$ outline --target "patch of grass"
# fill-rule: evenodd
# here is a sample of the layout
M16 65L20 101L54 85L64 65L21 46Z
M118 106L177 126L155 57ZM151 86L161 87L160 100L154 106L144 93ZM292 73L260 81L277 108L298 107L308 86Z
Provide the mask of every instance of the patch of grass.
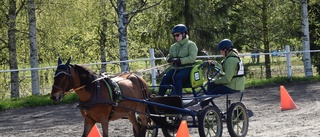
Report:
M35 107L42 106L55 105L58 103L54 103L50 98L49 95L32 95L34 96L23 97L25 98L20 98L6 99L0 100L0 110L4 110L20 108L27 107ZM61 103L65 103L63 104L77 102L78 100L78 98L76 94L75 93L71 93L71 94L66 95Z
M286 84L292 83L307 82L320 81L320 76L315 76L311 77L307 77L309 78L303 77L292 77L292 79L290 79L286 77L276 77L268 79L250 79L246 81L246 88L261 86L275 85Z

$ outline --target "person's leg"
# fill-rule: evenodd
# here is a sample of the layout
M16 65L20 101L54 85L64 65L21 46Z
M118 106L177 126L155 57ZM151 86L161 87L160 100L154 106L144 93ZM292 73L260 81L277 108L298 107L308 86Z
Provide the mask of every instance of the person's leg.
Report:
M176 95L180 95L181 97L182 93L182 83L187 82L189 82L190 78L189 79L190 75L190 72L192 68L185 68L183 69L182 69L176 72L176 73L174 77L174 85L176 93Z
M173 69L170 70L164 75L160 84L158 95L163 96L164 96L165 93L167 89L168 88L164 86L172 84L172 75L173 75L175 70Z

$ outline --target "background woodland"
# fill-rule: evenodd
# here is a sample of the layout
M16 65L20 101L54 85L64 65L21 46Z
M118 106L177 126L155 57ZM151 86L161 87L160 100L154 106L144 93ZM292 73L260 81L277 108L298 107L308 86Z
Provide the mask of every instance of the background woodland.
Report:
M242 53L251 52L255 50L265 53L269 53L275 49L284 49L286 45L290 45L292 51L302 51L301 12L301 1L296 0L196 0L91 0L0 0L0 70L12 70L22 68L36 68L56 65L57 58L61 57L65 60L72 56L72 62L80 64L144 58L149 57L149 49L154 48L158 57L167 56L169 47L174 41L171 32L172 27L177 24L182 23L189 27L190 39L196 43L200 52L206 52L210 55L217 54L215 48L220 39L229 38L234 42L234 46ZM310 50L320 49L320 0L308 0L309 25L310 33ZM11 97L19 97L19 71L10 72L10 78L6 75L0 75L2 81L9 81L11 89ZM317 53L312 53L312 63L319 73L320 58ZM130 65L121 62L121 71L130 70ZM270 56L265 54L265 64L267 69L270 64ZM38 94L39 85L33 84L33 93ZM106 72L106 65L101 65L100 72ZM37 71L32 71L32 76L38 77ZM270 78L272 74L267 71L266 78Z

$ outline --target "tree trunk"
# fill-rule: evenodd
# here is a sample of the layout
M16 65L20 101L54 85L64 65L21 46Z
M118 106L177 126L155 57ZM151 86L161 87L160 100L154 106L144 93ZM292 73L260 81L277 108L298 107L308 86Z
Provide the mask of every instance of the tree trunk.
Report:
M118 0L118 19L119 29L118 27L119 35L120 53L120 61L124 61L128 60L128 56L127 41L127 31L128 15L126 11L126 4L124 0ZM121 68L121 72L131 71L129 69L129 63L127 62L121 62L120 64Z
M263 34L263 41L266 54L270 52L269 48L270 48L269 44L270 44L268 35L269 31L268 26L268 15L267 11L268 7L268 0L263 0L262 11L262 18L263 30L262 28ZM270 56L271 55L267 54L265 56L265 63L266 73L266 77L267 79L271 78L271 71L270 60Z
M29 30L30 48L30 64L31 68L38 68L38 52L36 38L36 22L35 7L34 0L29 0L28 14L29 16ZM31 70L32 84L32 95L38 95L40 94L39 87L39 80L38 71L37 69L35 70Z
M190 1L189 0L185 0L184 13L185 20L185 24L187 27L189 31L189 37L191 34L190 29L192 18L191 20L190 5Z
M301 11L302 29L303 35L302 37L303 51L310 51L310 41L309 30L308 13L308 8L307 0L301 0ZM303 59L305 75L307 77L311 77L313 75L312 71L312 67L310 55L310 52L304 52L303 55Z
M103 0L100 1L101 5L101 6L103 10L100 12L102 12L101 17L101 22L100 39L100 54L101 54L100 58L101 62L106 62L106 53L105 49L107 40L106 38L107 26L106 11L107 13L106 6L106 2ZM101 64L100 73L102 73L106 72L106 64Z
M8 33L8 39L9 57L10 70L18 69L17 61L16 56L16 16L16 1L14 0L10 0L9 3L9 15L8 26L9 24ZM12 71L14 72L10 72L11 80L11 98L15 98L20 97L19 92L19 72L17 71Z

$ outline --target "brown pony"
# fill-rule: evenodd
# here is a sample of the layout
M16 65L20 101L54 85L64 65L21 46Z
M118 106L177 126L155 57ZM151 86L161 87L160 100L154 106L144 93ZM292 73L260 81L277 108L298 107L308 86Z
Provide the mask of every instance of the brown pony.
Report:
M111 79L113 82L118 84L120 88L121 94L112 92L115 86L109 86L114 84L110 84L110 79L106 80L103 78L99 78L99 76L87 67L79 65L70 65L70 58L64 65L60 58L58 61L58 66L54 76L54 82L50 98L55 102L60 102L65 94L72 91L75 91L79 98L79 105L80 111L84 119L84 126L83 137L89 136L88 135L95 123L101 123L104 137L108 137L108 122L111 120L115 120L127 117L132 124L135 137L144 137L146 133L147 123L148 118L146 114L147 110L147 105L135 101L131 101L125 98L148 99L150 94L146 81L140 77L132 73L125 73ZM137 113L139 116L139 121L136 117Z

